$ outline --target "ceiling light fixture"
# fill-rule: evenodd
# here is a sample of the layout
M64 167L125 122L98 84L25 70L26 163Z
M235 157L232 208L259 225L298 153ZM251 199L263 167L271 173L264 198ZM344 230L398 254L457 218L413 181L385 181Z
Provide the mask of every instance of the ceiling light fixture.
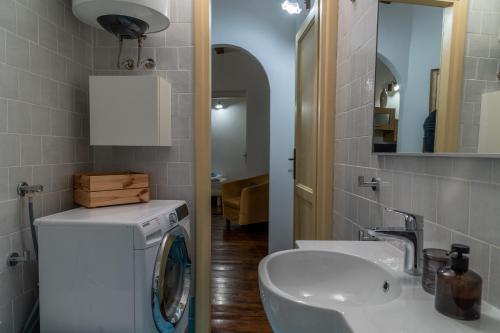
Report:
M282 4L282 9L292 15L296 14L300 14L302 10L299 4L296 0L285 0Z
M215 105L215 109L218 110L220 110L224 108L223 104L219 102L218 101Z

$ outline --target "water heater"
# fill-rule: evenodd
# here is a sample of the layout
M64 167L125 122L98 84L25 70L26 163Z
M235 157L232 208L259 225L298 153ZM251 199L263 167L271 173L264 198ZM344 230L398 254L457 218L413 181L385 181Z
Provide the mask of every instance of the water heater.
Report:
M73 12L76 17L88 25L99 28L104 29L122 39L138 39L147 34L161 31L167 29L170 23L169 17L170 13L170 0L72 0L72 6Z

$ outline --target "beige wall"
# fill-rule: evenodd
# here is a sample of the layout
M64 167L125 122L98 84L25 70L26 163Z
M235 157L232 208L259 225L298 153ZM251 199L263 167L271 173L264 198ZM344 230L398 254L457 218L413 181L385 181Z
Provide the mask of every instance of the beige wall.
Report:
M357 234L360 229L371 226L391 225L402 225L401 218L384 211L384 207L393 207L423 215L425 219L424 233L425 247L435 247L448 248L453 241L471 245L471 266L484 278L484 297L496 306L500 305L500 160L471 158L405 157L379 157L371 153L372 116L375 61L377 0L364 0L354 2L340 0L337 94L336 136L335 142L334 235L335 239L357 239ZM356 181L360 174L369 179L376 176L383 180L381 191L375 193L370 188L357 188Z

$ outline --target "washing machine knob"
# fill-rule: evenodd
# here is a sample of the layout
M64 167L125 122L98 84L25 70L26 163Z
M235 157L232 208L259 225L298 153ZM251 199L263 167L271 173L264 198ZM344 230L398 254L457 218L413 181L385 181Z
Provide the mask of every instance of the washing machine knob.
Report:
M176 213L173 212L169 214L169 223L172 224L176 224L178 222L178 218Z

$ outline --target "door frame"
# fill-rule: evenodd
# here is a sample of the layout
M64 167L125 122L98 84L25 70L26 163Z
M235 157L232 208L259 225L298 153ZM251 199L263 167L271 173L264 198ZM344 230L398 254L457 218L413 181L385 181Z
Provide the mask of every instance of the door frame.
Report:
M195 296L196 303L195 312L195 333L209 333L211 329L211 206L210 200L211 138L211 121L210 117L211 95L211 0L194 0L194 96L195 192ZM318 178L316 211L317 219L317 239L332 239L333 219L333 181L334 139L336 104L337 31L338 9L338 0L317 0L319 20L318 103L318 138L317 171Z

